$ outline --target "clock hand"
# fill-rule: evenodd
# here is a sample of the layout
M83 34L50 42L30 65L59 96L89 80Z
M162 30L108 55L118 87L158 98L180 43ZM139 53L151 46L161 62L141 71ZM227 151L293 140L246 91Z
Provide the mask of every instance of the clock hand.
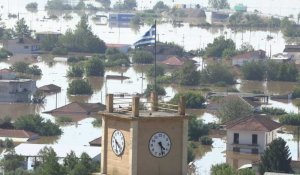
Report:
M116 144L120 151L121 147L120 144L116 141L118 140L115 140Z
M162 144L162 142L158 142L158 143L161 148L161 152L162 156L164 153L163 149L164 151L165 149Z

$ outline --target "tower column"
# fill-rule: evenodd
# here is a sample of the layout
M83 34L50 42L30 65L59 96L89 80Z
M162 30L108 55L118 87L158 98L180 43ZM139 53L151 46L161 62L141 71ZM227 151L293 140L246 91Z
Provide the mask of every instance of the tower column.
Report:
M102 138L101 155L101 173L103 174L107 174L107 148L108 136L107 132L108 134L107 122L107 118L103 116L102 119L102 131L103 129Z

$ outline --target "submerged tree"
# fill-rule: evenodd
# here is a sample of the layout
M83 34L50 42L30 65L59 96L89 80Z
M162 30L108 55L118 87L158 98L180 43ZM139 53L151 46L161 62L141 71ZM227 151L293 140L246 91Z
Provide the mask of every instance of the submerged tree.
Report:
M15 26L15 34L18 39L22 40L22 39L26 37L30 38L31 36L31 32L27 24L26 23L24 18L23 18L19 20L18 20ZM21 42L23 41L19 41Z
M230 7L230 6L227 0L209 0L209 4L212 8L221 9L229 9Z
M260 174L264 174L266 172L273 172L288 173L292 172L291 163L290 151L288 146L287 146L285 141L281 138L277 138L271 142L261 157L261 162L259 166L259 168Z

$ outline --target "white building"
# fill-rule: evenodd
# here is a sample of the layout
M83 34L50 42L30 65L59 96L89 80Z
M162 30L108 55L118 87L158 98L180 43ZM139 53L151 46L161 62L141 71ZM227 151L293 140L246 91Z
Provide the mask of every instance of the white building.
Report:
M30 102L32 94L34 94L37 88L36 85L36 81L29 79L18 79L14 80L0 80L0 102Z
M75 145L67 145L57 144L53 145L47 144L33 144L23 143L15 147L15 153L24 157L25 157L27 168L28 170L32 170L36 161L40 156L39 153L42 149L46 147L50 148L50 146L54 150L56 154L59 159L58 161L59 163L63 163L63 158L64 158L72 151L75 153L76 157L80 157L82 153L86 153L90 156L93 161L100 161L100 147L81 146ZM7 154L10 152L6 152L2 154L2 156Z
M227 132L227 143L226 150L235 152L246 153L256 154L261 153L266 149L267 145L277 138L276 133L277 129L282 125L266 117L257 115L258 116L254 116L237 119L229 122L225 124Z

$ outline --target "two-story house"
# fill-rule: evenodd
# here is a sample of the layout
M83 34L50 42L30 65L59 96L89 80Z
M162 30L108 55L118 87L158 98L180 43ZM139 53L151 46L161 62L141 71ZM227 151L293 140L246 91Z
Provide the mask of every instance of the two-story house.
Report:
M241 118L231 121L226 123L227 137L227 145L226 150L235 152L248 153L256 154L263 153L269 143L271 143L276 137L277 129L281 127L281 124L278 123L265 116L255 115L254 116Z
M34 94L37 88L36 87L36 82L35 80L27 79L16 79L14 80L0 80L0 102L30 102L32 94Z

